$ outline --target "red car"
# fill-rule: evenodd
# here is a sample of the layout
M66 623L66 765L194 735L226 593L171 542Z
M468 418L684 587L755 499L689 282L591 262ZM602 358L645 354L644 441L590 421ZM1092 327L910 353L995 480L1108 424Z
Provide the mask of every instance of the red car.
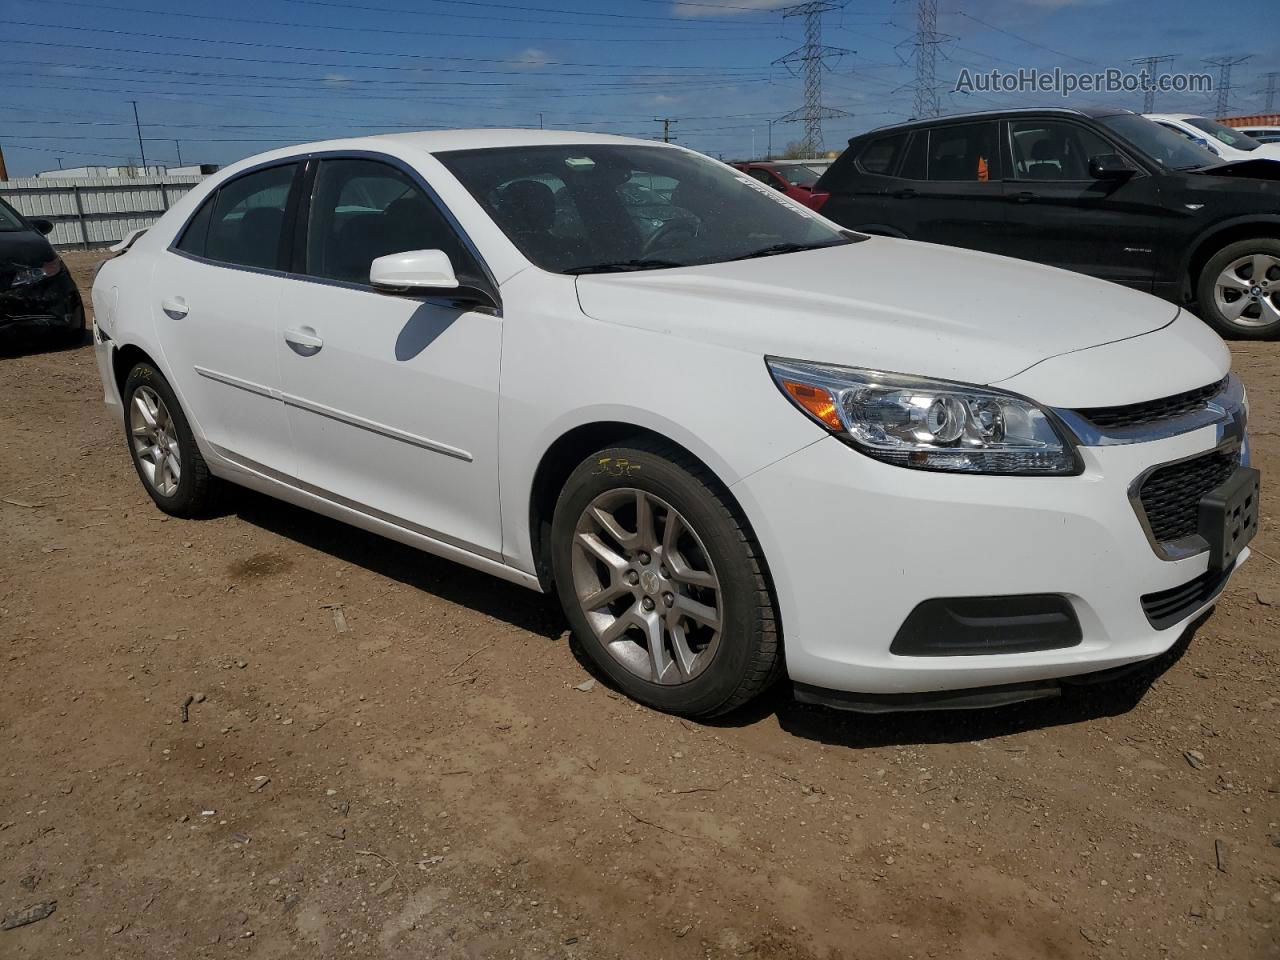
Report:
M828 160L770 160L766 161L749 161L734 163L736 168L807 206L817 207L813 204L812 187L830 164Z

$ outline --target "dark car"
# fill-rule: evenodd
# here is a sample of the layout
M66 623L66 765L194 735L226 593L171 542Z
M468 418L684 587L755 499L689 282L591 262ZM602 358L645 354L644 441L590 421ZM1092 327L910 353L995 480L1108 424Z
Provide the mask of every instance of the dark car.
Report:
M26 218L0 199L0 331L35 330L50 333L65 342L78 342L84 334L84 312L80 295L71 275L46 238L53 226L49 220Z
M879 129L855 138L814 189L821 213L840 224L863 232L959 246L1032 260L1121 283L1181 303L1197 299L1199 315L1226 336L1254 339L1280 338L1280 162L1259 160L1225 163L1194 143L1132 112L1115 109L1035 109L982 113L920 121Z

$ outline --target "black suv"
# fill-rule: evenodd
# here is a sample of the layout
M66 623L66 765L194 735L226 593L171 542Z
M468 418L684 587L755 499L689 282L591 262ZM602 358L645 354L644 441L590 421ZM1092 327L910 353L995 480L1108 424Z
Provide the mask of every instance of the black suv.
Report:
M1047 109L997 111L917 121L876 130L849 140L849 147L814 187L815 207L838 224L864 232L952 245L1028 259L1128 285L1179 303L1198 300L1200 316L1227 337L1280 339L1280 162L1257 159L1226 164L1203 148L1135 113L1117 109Z
M29 328L48 332L67 343L79 343L84 337L84 312L79 292L71 275L46 238L53 228L51 220L25 218L0 199L0 332Z

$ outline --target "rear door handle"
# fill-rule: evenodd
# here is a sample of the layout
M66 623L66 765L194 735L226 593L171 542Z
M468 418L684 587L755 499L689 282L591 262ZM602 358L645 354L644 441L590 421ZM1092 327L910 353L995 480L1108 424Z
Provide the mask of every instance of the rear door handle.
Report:
M311 356L320 351L324 343L323 339L317 335L315 330L311 327L290 328L284 332L284 339L296 352L303 356Z
M1028 191L1024 191L1008 196L1013 202L1026 203L1038 199L1038 194Z
M172 319L177 320L187 316L189 312L189 308L184 299L179 296L164 299L161 304L162 310Z

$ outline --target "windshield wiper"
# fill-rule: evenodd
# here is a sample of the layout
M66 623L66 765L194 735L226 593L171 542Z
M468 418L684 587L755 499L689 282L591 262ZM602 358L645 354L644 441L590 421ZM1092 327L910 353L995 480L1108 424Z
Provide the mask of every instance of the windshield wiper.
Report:
M725 262L756 258L796 252L801 252L842 245L846 245L850 241L843 240L834 242L814 243L796 243L792 242L774 244L746 254L730 258Z
M688 265L683 263L663 259L649 258L637 258L633 259L584 265L564 269L563 273L569 275L578 275L598 273L623 272L680 267Z

